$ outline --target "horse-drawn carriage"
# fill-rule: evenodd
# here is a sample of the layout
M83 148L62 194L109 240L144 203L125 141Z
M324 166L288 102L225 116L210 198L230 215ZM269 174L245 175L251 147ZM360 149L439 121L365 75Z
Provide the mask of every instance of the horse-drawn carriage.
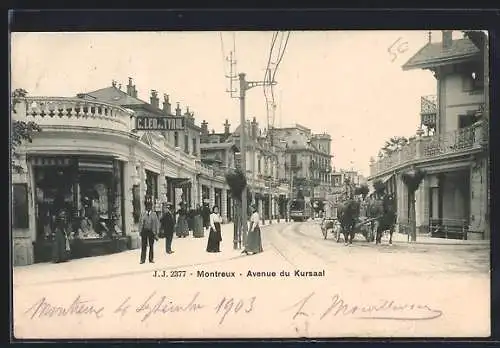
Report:
M382 233L388 229L390 233L389 243L392 244L392 237L396 218L394 201L392 196L384 196L383 199L372 199L367 201L363 200L347 199L341 202L335 204L335 216L325 217L321 224L321 228L324 239L327 239L329 230L331 231L336 241L340 242L340 236L343 235L344 242L351 245L356 233L361 234L369 242L376 240L377 244L381 242Z

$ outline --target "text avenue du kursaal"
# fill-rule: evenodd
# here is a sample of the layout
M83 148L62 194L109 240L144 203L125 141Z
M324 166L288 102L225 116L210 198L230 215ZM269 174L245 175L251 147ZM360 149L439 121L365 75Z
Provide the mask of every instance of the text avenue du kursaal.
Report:
M324 269L320 270L302 270L304 269L269 271L255 270L249 269L248 271L244 272L225 271L217 270L200 270L194 271L172 270L153 270L153 277L158 278L182 278L186 277L209 278L213 279L216 278L236 278L240 277L251 278L285 278L289 277L300 278L316 278L325 277L326 273Z

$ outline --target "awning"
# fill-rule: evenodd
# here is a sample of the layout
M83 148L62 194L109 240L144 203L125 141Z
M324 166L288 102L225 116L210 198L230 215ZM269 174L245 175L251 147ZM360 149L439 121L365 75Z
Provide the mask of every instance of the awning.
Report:
M394 176L394 174L390 174L392 175L389 175L383 178L382 181L384 183L385 183L389 180Z

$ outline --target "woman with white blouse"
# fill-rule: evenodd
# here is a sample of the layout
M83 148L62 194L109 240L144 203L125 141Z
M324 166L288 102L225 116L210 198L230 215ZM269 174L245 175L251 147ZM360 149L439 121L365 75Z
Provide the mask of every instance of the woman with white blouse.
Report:
M206 251L209 252L220 252L220 243L222 239L221 236L221 224L222 220L219 214L218 206L214 206L210 215L210 229L208 241Z
M250 218L250 227L247 238L247 243L245 249L242 253L248 254L250 253L254 254L259 253L263 251L261 236L260 225L260 218L259 214L255 205L252 205L251 208L253 212Z

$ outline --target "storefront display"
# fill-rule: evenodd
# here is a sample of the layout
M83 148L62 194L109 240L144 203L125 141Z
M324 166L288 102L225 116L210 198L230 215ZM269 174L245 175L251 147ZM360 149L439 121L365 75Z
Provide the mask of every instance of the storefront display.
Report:
M35 243L35 262L47 261L51 257L47 254L54 237L54 217L62 210L67 213L67 236L70 247L70 254L72 258L91 256L98 254L115 252L127 245L127 241L122 228L123 190L122 175L123 167L120 162L110 159L54 158L49 159L38 157L32 161L35 176L37 237Z

